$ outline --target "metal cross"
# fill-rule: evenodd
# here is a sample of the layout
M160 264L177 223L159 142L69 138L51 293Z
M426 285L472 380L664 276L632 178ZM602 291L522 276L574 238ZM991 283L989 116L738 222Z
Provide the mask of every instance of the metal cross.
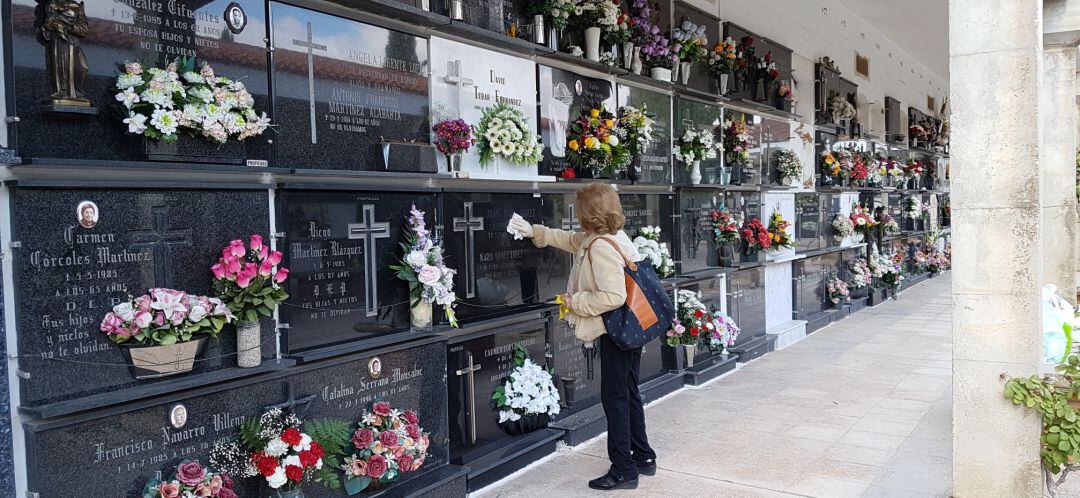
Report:
M466 376L465 394L466 398L466 419L467 423L466 430L469 445L474 445L476 441L475 389L474 373L482 369L482 365L474 363L472 352L465 351L466 361L466 366L455 371L455 375L459 377Z
M564 230L569 230L574 231L580 228L580 222L576 214L576 209L574 204L570 204L567 206L568 212L568 217L561 220L562 222L561 228Z
M348 239L358 239L362 241L364 248L364 272L366 313L368 317L377 316L379 311L377 288L377 252L376 243L377 239L390 237L389 222L375 222L375 204L364 204L362 208L362 223L353 223L348 225Z
M466 298L471 298L475 297L476 289L476 271L474 262L475 254L475 232L481 231L485 231L484 220L482 217L473 217L473 202L467 201L463 205L464 217L453 217L453 232L464 232L466 257L464 259L466 283Z
M302 420L312 401L317 398L317 395L311 395L296 399L294 387L292 381L286 381L286 393L287 397L284 402L272 405L266 407L267 411L276 408L280 409L284 412L288 412L293 414L298 418ZM297 410L298 407L303 407L299 410Z
M152 206L151 211L151 228L130 231L131 242L128 248L130 250L140 250L149 248L153 253L154 273L154 284L158 287L172 288L172 248L181 246L188 247L192 246L192 228L174 228L170 226L167 206Z
M307 40L293 39L292 43L296 46L305 47L307 51L308 79L310 127L311 131L311 143L316 145L317 141L315 103L314 78L314 63L313 50L328 51L328 46L314 43L313 38L312 24L309 20L306 25Z

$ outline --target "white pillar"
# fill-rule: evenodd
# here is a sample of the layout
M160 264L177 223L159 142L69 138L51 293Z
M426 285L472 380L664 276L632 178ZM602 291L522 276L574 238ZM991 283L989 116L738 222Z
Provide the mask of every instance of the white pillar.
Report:
M1075 182L1077 110L1076 103L1077 86L1076 71L1077 46L1071 40L1066 44L1043 45L1043 77L1040 99L1039 115L1042 126L1043 138L1040 149L1039 168L1041 176L1041 214L1043 249L1043 282L1055 285L1063 296L1075 304L1076 288L1075 232L1077 221Z
M1043 275L1039 151L1042 133L1037 114L1042 73L1042 0L949 0L951 131L953 231L953 394L953 495L959 498L994 496L1032 497L1041 495L1042 481L1039 453L1040 419L1031 412L1014 406L1004 398L1000 373L1023 377L1035 372L1041 354L1039 288Z

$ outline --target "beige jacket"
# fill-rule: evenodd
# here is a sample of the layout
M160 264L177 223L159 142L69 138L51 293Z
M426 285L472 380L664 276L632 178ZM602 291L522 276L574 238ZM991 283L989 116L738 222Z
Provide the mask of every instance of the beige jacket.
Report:
M626 299L624 260L610 244L600 241L592 245L590 257L585 254L590 243L602 235L553 229L540 225L533 225L533 242L539 248L551 246L573 254L573 268L570 274L570 280L573 320L576 338L587 342L594 341L606 332L601 315L623 305ZM615 235L603 235L617 242L621 251L632 261L639 262L642 258L631 240L622 230Z

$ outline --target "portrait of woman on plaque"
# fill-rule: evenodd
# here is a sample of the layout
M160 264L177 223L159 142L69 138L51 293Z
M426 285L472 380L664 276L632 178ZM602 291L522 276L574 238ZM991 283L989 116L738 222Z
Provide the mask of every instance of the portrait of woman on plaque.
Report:
M98 221L99 210L95 203L91 201L82 201L77 208L77 216L81 227L88 228L94 228Z

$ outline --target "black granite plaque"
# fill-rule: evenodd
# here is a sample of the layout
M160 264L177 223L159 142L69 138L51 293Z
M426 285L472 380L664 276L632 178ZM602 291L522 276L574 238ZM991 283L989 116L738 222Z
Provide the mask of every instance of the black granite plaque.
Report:
M614 114L617 110L614 87L610 81L584 76L560 69L539 65L538 69L539 79L540 111L539 115L541 138L544 145L543 158L539 166L539 174L546 175L562 176L564 170L571 167L566 156L566 145L571 124L579 117L582 109L602 105L610 112ZM577 178L591 178L595 176L593 171L575 168ZM596 173L601 176L610 177L615 175L608 173Z
M278 165L288 167L351 170L378 170L383 168L382 142L409 141L428 143L430 135L428 74L429 70L427 41L419 37L272 1L270 5L274 43L273 68L275 119L279 126L275 141L275 154Z
M763 138L763 121L761 116L731 109L725 109L725 120L738 121L745 121L748 127L747 149L748 157L741 165L731 160L733 156L725 152L724 157L725 166L731 168L731 183L746 185L753 185L765 183L763 170L767 157L766 151L767 145ZM717 144L723 149L723 142L724 128L717 128Z
M680 189L678 195L680 220L678 238L678 254L677 258L680 262L679 271L684 274L719 266L719 258L711 227L711 211L725 206L723 193L710 189Z
M668 367L665 363L664 359L665 351L668 355L673 354L673 350L663 345L662 341L656 340L645 345L642 349L642 355L640 360L639 377L640 385L668 373Z
M826 235L823 239L823 247L833 247L841 245L843 241L835 236L835 231L831 225L834 218L841 213L841 194L823 194L819 197L821 204L821 210L823 214L822 220L824 231Z
M255 99L255 109L269 113L265 37L266 17L264 3L256 0L214 1L177 0L171 1L88 1L84 6L87 22L86 36L77 41L84 52L88 71L84 86L85 96L97 110L97 114L56 114L41 107L51 91L46 70L46 49L39 41L35 24L44 11L34 0L14 0L10 5L12 79L15 108L19 109L18 152L21 157L120 160L137 160L144 154L142 136L129 134L123 120L127 114L114 98L118 64L128 61L141 61L144 65L163 67L166 62L186 57L211 63L217 75L243 82ZM267 140L274 134L269 132L238 144L248 159L269 159ZM231 30L225 11L230 5L241 12L244 22Z
M734 272L729 274L728 290L727 294L728 314L740 328L740 334L736 341L736 346L750 341L765 335L766 328L765 317L765 268L760 266Z
M480 28L499 33L504 33L504 1L463 0L464 16L464 22ZM450 5L450 1L446 1L445 4Z
M449 389L450 446L452 458L457 459L470 451L510 437L498 425L498 411L494 407L491 397L496 387L505 382L505 377L514 367L514 355L517 344L525 347L533 360L541 365L545 364L547 318L538 318L493 330L487 334L449 345L447 360L447 374Z
M712 45L721 38L720 22L718 18L688 4L680 2L673 2L672 9L673 28L680 26L683 20L687 20L699 26L705 26L705 32L707 40L706 50L711 51ZM719 93L719 89L706 61L701 61L691 65L691 74L687 82L687 86L695 90L712 93ZM681 74L679 78L681 84L682 78Z
M516 240L505 230L514 212L531 222L543 219L542 198L529 194L462 192L446 192L443 203L444 249L456 266L455 291L459 299L457 310L459 319L467 322L541 305L546 297L540 294L542 288L548 291L558 288L559 275L548 275L560 256L553 252L536 248L530 239Z
M671 182L672 157L671 140L672 129L671 125L672 103L672 97L666 94L627 85L621 84L618 87L618 97L620 106L632 106L639 109L644 108L653 116L653 138L640 158L637 168L639 177L636 181L643 183L667 184Z
M620 198L626 219L624 230L632 240L638 235L641 228L647 226L661 227L660 238L662 242L667 243L670 251L673 246L675 236L674 221L672 217L674 213L674 196L670 194L621 194Z
M753 48L755 57L762 58L771 52L771 58L780 74L779 80L769 80L761 78L759 73L749 80L747 85L740 89L734 82L729 83L729 97L737 99L754 100L777 108L781 110L790 111L791 104L780 97L778 91L781 80L792 81L792 50L770 39L758 35L730 22L723 23L724 37L732 37L738 44L746 35L754 38Z
M672 133L673 147L677 148L679 139L688 128L713 130L718 145L722 144L720 135L722 122L723 110L718 106L693 100L681 96L676 98L675 107L675 119ZM716 159L702 160L700 167L702 177L702 183L720 183L722 179L721 170L723 163L718 150ZM674 166L676 183L690 184L690 165L675 161Z
M825 288L825 283L828 278L840 275L841 267L841 256L840 252L835 252L803 259L793 262L793 276L795 284L795 293L793 297L796 319L807 320L829 309L832 304L827 302L827 294Z
M281 320L290 325L283 335L282 351L292 353L344 342L375 338L409 330L409 288L407 283L398 279L389 265L398 264L403 254L400 243L405 242L406 219L413 205L426 213L425 218L429 230L435 227L436 195L427 192L323 191L283 189L277 198L279 226L284 229L287 245L286 264L291 271L288 287L290 298L281 308ZM442 315L440 308L433 315L437 321ZM456 261L448 260L449 267L459 266Z
M559 386L564 408L559 414L560 418L564 417L600 402L600 356L596 350L592 366L592 370L590 374L588 360L582 347L583 343L576 336L565 320L558 320L556 312L552 334L551 350L553 355L552 364L556 381Z
M795 198L795 212L794 227L796 246L797 251L807 251L821 249L824 238L832 236L833 231L830 220L824 220L820 204L819 195L814 193L796 193Z
M12 238L22 243L14 253L15 300L21 311L16 321L21 370L31 374L21 381L21 405L36 406L154 381L135 381L120 351L98 328L102 318L120 299L141 294L154 287L173 288L200 295L212 295L210 269L231 239L246 239L249 235L269 233L268 197L265 190L77 189L17 186L12 190ZM227 331L209 343L194 371L205 372L235 366L235 336ZM94 220L82 221L76 214L93 206ZM273 338L273 326L263 324L263 338ZM264 351L273 351L273 344L264 344Z
M209 464L209 451L217 440L235 439L240 423L292 398L296 402L294 412L306 419L333 418L357 422L374 400L387 400L397 409L417 410L422 428L430 433L429 455L418 476L448 462L444 378L445 342L430 342L405 349L352 356L310 365L254 383L226 385L165 396L144 407L99 411L77 419L26 423L28 490L47 497L86 496L139 497L145 482L188 458ZM261 478L235 480L238 496L267 496L270 492ZM304 488L305 496L341 496L311 484ZM183 406L186 422L178 428L172 422L176 406ZM373 359L378 358L377 375L371 374ZM72 483L77 481L79 492L72 494Z
M771 118L767 116L761 116L761 122L756 126L761 143L762 155L761 161L762 165L761 183L767 185L774 185L787 184L780 176L778 169L779 155L781 151L802 149L802 140L792 131L790 122ZM800 183L803 178L799 177Z

